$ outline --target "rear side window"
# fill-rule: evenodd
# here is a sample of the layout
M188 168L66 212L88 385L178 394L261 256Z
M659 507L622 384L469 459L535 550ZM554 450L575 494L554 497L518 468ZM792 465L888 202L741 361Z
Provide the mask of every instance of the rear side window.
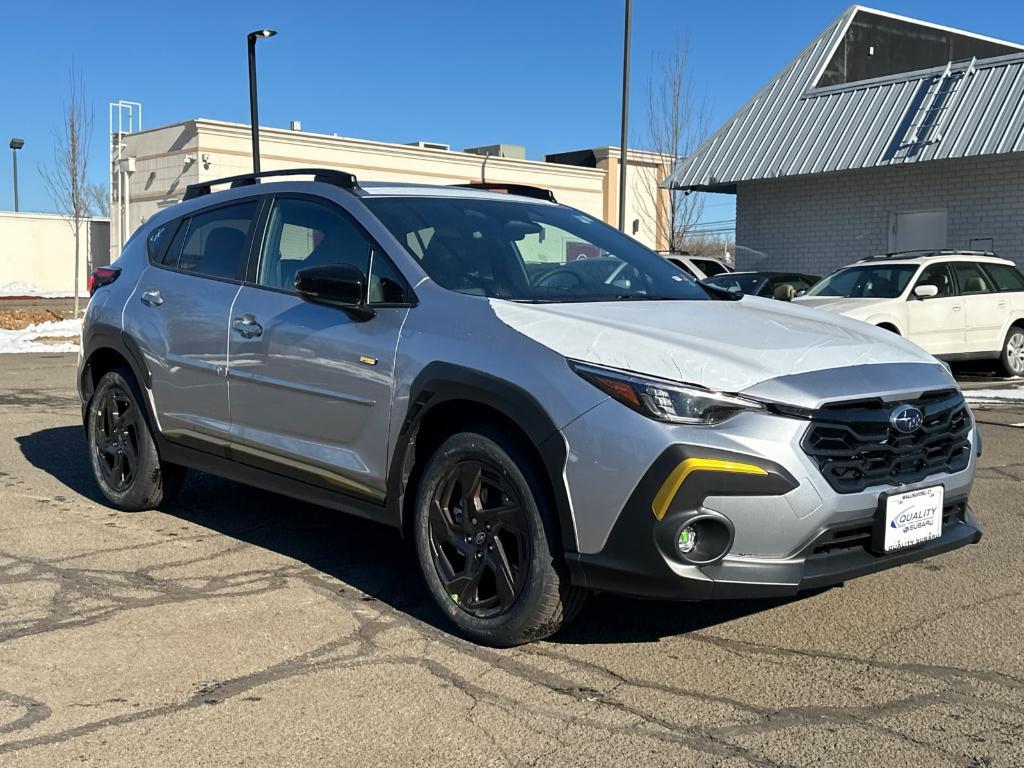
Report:
M176 219L158 226L153 229L148 236L146 241L149 258L152 263L165 263L165 257L168 252L168 247L181 221Z
M966 295L992 292L992 288L988 279L977 264L972 262L957 262L954 266L961 294Z
M205 276L240 280L245 267L249 234L257 209L256 200L234 205L226 206L195 215L189 220L180 253L177 258L177 269Z
M985 264L984 269L991 277L996 289L1001 292L1012 291L1024 291L1024 277L1018 269L1012 266L1001 264Z

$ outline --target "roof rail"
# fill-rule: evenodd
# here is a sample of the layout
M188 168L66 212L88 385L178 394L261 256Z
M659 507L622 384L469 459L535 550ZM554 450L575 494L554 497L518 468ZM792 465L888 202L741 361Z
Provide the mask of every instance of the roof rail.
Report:
M213 185L229 184L233 188L255 184L262 178L291 176L312 175L315 181L329 184L351 190L359 186L355 175L341 170L320 168L293 168L289 169L262 171L257 173L251 173L211 180L189 185L185 190L184 201L212 193L211 189Z
M469 183L450 185L454 187L476 189L499 192L538 199L546 200L553 203L558 203L550 189L527 185L511 183L485 182L471 182Z
M996 257L995 253L990 251L949 249L920 249L916 250L911 250L872 255L859 259L857 263L864 262L888 259L898 259L902 258L906 259L921 258L944 255L958 255L985 256Z

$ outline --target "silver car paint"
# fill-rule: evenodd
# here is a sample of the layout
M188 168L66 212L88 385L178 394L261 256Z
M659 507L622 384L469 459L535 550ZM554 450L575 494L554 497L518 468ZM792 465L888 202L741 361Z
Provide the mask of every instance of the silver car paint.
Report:
M230 396L231 439L234 451L274 457L278 460L319 470L332 482L383 500L387 470L387 437L393 397L394 363L399 334L410 309L384 307L369 321L355 319L333 307L312 304L291 293L246 286L240 290L231 313L232 320L250 313L262 327L262 335L248 338L233 330L229 335L228 383Z
M205 356L183 355L197 372L183 378L163 363L171 345L159 337L159 324L139 318L138 297L125 294L147 283L126 272L104 297L90 304L88 318L110 318L123 306L125 329L148 342L147 361L172 384L152 393L161 417L166 416L165 396L188 401L186 422L196 429L210 424L195 415L217 411L220 390L204 378L221 359L223 384L253 386L263 434L257 440L240 417L232 439L294 456L296 461L351 474L372 489L382 489L415 378L429 362L442 361L484 372L526 390L544 407L569 449L564 473L581 552L598 552L639 478L669 445L681 443L762 456L785 466L801 483L791 494L774 499L708 498L707 505L737 520L737 548L726 560L704 570L670 563L678 573L700 578L750 574L749 563L763 565L755 580L800 578L787 556L824 524L863 516L875 509L880 488L847 495L834 493L796 444L803 422L762 413L742 414L717 427L689 427L655 422L614 402L570 370L566 356L811 408L834 399L880 394L899 399L929 389L955 386L947 372L913 344L845 318L748 296L740 302L662 302L529 306L450 292L433 283L406 249L346 192L327 185L289 182L267 185L266 192L313 192L346 207L379 243L414 287L420 303L401 319L379 317L362 325L366 336L338 337L348 324L322 328L299 361L285 358L285 340L295 327L281 322L278 362L283 362L289 393L304 392L307 421L295 426L292 408L280 408L270 393L281 376L259 361L247 372L247 354L239 343L236 360L227 359L228 311L223 312L224 354L216 342ZM380 401L390 375L393 394L385 428L363 429L366 445L352 451L314 419L331 397ZM211 204L201 197L157 214L147 227ZM383 360L394 343L393 370L354 365L349 355L366 354ZM966 471L940 478L950 492L970 489L974 459ZM378 189L373 194L487 195L475 192ZM252 195L252 187L218 193L217 201ZM258 301L260 314L274 327L274 307ZM384 329L377 347L370 337L376 327ZM217 304L213 289L201 301ZM336 370L349 381L331 378Z
M139 278L137 290L125 306L124 329L137 342L152 376L151 390L159 411L161 430L169 436L196 435L227 445L230 427L227 384L225 376L227 363L227 323L231 304L239 289L237 283L209 279L175 271L149 266ZM145 300L146 294L156 293L161 303L157 304Z
M764 298L746 297L738 301L647 301L529 305L493 300L497 318L564 356L722 391L737 392L774 377L855 365L906 362L936 362L916 345L860 322Z

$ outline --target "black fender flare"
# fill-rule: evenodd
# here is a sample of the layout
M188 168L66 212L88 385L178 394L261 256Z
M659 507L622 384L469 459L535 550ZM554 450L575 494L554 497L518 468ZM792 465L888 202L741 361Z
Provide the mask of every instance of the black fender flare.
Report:
M151 374L145 363L141 349L122 329L107 323L96 322L89 325L82 341L82 356L83 362L77 383L82 400L83 422L85 417L85 411L92 394L92 380L91 361L96 352L105 349L110 349L126 360L139 385L147 390L151 388ZM148 403L144 403L145 409L148 413Z
M433 362L424 367L410 386L408 411L399 431L389 468L386 494L396 519L403 520L406 487L414 466L416 436L425 416L436 407L454 400L477 403L497 411L514 423L525 433L541 460L546 477L552 490L562 546L568 552L576 552L576 532L564 476L567 453L566 444L557 426L539 402L526 390L507 381L471 368L443 362Z

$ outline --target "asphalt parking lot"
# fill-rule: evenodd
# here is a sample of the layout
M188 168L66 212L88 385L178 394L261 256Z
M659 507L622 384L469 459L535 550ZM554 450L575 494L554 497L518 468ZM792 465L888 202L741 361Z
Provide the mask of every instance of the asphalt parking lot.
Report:
M0 766L406 765L707 766L1022 766L1024 758L1024 410L981 410L985 451L971 501L986 530L980 545L791 601L676 604L595 597L572 627L550 641L508 651L478 648L451 636L422 586L410 547L388 529L207 476L192 475L179 500L165 512L123 514L104 507L89 475L73 379L74 355L0 355Z

